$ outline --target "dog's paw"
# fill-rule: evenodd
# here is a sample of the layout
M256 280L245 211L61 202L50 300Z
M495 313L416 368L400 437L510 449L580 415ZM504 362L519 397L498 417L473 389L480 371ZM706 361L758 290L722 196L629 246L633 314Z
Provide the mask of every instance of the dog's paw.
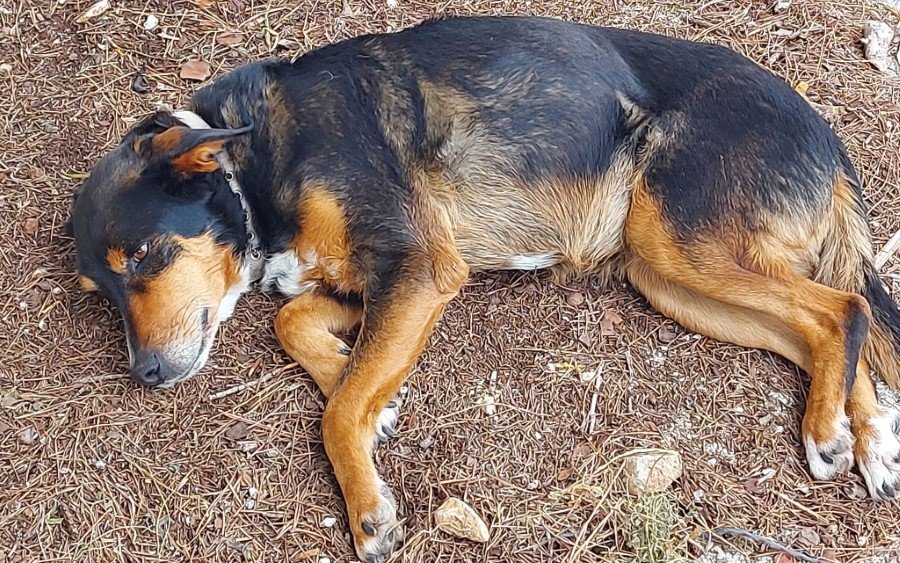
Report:
M850 470L854 463L854 437L851 432L849 419L844 414L832 424L831 432L826 433L815 433L804 430L804 442L810 471L814 478L821 480L832 479L841 474ZM812 436L816 434L825 434L828 438L818 441Z
M375 433L374 446L384 443L395 436L397 432L396 427L398 422L401 403L400 398L389 401L377 418L375 424Z
M355 548L358 558L364 563L384 563L390 558L395 549L404 540L404 530L396 515L396 500L386 484L380 483L380 497L377 507L367 514L361 515L360 528L362 533L355 533Z
M864 478L870 494L875 500L887 500L894 499L900 491L900 440L897 435L900 430L900 413L886 411L881 415L870 419L857 433L856 456L860 471Z

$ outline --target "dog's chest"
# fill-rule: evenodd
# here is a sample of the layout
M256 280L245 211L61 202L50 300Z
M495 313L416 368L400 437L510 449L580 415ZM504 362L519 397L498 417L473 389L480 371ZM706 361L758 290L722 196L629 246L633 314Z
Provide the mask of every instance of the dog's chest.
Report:
M297 296L320 287L341 293L356 292L360 289L353 273L354 269L345 257L329 255L310 247L308 248L294 248L272 255L266 262L260 284L264 291L277 290L286 296Z

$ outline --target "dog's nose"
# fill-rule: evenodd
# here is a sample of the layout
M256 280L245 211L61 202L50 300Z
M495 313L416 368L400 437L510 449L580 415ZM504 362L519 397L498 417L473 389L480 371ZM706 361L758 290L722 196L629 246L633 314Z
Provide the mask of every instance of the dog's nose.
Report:
M154 387L159 385L165 381L162 372L162 363L158 354L154 351L143 351L138 353L131 371L131 378L137 384L149 387Z

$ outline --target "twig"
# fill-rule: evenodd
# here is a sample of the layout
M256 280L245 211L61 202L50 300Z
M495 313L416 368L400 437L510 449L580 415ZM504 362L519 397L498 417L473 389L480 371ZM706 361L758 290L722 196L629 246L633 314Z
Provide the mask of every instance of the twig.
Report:
M887 262L900 247L900 231L897 231L877 254L874 259L874 265L876 270L880 270L883 265Z
M274 375L282 373L287 370L298 366L299 364L295 362L274 370L256 379L224 390L210 395L209 398L210 401L221 399L248 389L256 387L273 377Z
M824 559L808 555L805 553L794 549L768 538L743 529L728 527L723 527L715 530L711 533L722 537L735 536L745 538L760 544L768 548L788 555L799 561L807 563L825 563Z

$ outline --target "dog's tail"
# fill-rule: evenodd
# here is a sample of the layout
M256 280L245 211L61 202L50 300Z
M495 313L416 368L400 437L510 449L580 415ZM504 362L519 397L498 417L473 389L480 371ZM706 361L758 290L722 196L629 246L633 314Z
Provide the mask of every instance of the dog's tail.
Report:
M867 219L867 209L863 200L858 180L850 163L844 165L844 172L835 185L831 215L828 230L820 256L820 261L815 276L815 281L840 290L861 294L870 304L873 320L863 351L863 356L871 367L893 388L900 388L900 310L880 281L874 263L873 251Z

